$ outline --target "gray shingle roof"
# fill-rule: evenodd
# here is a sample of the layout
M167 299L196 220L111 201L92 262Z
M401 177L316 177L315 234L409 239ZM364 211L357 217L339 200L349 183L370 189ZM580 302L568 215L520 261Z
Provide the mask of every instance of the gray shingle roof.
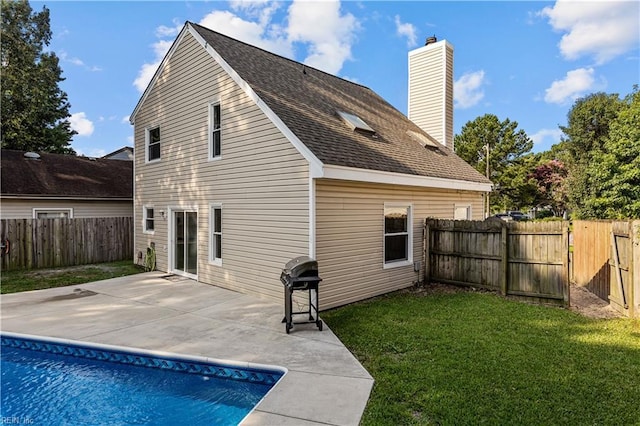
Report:
M106 159L93 159L71 155L40 153L40 159L26 159L23 151L3 150L1 152L1 194L15 196L59 197L101 199L133 199L133 161L117 161Z
M251 87L266 104L323 164L421 176L453 179L483 183L490 183L485 177L440 143L438 148L426 148L407 134L408 130L425 134L418 126L369 88L340 78L236 40L193 23L189 23L203 38ZM350 129L336 112L342 111L359 116L376 131L375 135Z

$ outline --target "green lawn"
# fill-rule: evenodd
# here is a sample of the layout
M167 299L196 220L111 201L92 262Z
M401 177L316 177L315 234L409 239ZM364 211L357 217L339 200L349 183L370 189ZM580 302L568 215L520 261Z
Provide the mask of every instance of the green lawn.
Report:
M124 260L124 261L87 265L49 269L41 269L22 271L2 271L0 275L0 292L3 294L80 284L100 280L144 272L142 268L136 265L130 260Z
M563 309L532 305L505 299L489 293L418 294L403 292L325 312L321 316L376 380L363 420L364 425L440 424L447 425L474 424L507 425L640 425L640 322L628 319L592 320Z

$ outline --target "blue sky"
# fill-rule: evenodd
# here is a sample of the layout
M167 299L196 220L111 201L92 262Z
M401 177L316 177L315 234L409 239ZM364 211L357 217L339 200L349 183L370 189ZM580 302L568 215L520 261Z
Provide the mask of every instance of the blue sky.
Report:
M566 117L575 99L597 91L627 95L640 80L640 2L589 1L585 2L457 1L436 2L418 1L279 1L170 1L154 2L30 1L33 9L50 8L53 37L49 48L59 56L65 79L60 85L67 93L71 104L72 126L78 132L71 145L81 155L100 156L126 146L133 146L132 131L128 118L156 68L185 21L189 20L244 41L370 87L406 115L407 109L407 52L423 45L426 37L433 35L454 45L455 65L455 134L466 123L488 113L515 121L535 142L534 151L543 151L560 140L559 125L566 125Z

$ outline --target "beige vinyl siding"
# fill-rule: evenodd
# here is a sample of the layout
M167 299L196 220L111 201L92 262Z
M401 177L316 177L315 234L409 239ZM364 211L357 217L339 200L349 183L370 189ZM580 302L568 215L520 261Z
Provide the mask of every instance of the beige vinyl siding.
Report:
M450 45L446 45L446 53L445 51L446 59L445 69L446 77L445 82L446 86L445 95L445 121L444 125L445 139L447 142L447 146L452 150L454 150L454 107L453 109L454 101L454 60L453 49Z
M409 53L409 73L408 118L441 143L453 148L453 48L443 40L436 44L425 46Z
M412 266L383 269L384 203L407 203L412 205L413 227L413 261L422 263L422 230L425 217L453 218L455 206L470 205L473 219L482 219L482 194L478 192L428 189L404 186L360 183L331 180L318 180L316 186L316 254L322 281L320 293L320 306L323 310L410 286L423 277L414 271Z
M117 217L129 217L133 216L133 201L96 201L74 200L47 200L25 199L11 199L3 198L0 207L0 217L3 219L12 219L33 218L33 208L44 209L67 208L73 208L73 218Z
M135 118L136 251L143 251L153 241L156 245L158 270L169 271L169 209L182 206L196 209L198 214L198 281L282 300L282 285L279 280L282 267L291 258L309 253L309 168L307 162L246 94L215 62L188 32L170 58ZM211 204L222 204L222 267L209 263L209 212ZM222 159L209 161L208 157L209 103L219 100L221 107ZM161 159L157 162L145 164L145 127L159 125L161 134ZM155 208L156 223L154 234L142 234L142 205ZM159 219L159 211L164 211L167 217Z

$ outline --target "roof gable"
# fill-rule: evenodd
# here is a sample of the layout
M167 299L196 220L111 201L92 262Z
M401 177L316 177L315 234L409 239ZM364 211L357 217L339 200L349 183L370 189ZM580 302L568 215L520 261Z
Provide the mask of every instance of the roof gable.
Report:
M39 153L40 159L25 158L23 151L1 150L1 194L5 196L32 197L69 198L94 199L133 199L133 161L115 161L107 159L98 159L68 155L45 153Z
M228 37L196 24L189 23L203 38L255 92L260 99L274 112L293 133L323 164L369 170L429 177L489 183L487 179L447 148L439 144L437 149L426 148L409 135L407 131L425 134L421 129L400 112L369 88L304 65ZM356 115L374 129L375 133L356 131L345 124L338 111Z

